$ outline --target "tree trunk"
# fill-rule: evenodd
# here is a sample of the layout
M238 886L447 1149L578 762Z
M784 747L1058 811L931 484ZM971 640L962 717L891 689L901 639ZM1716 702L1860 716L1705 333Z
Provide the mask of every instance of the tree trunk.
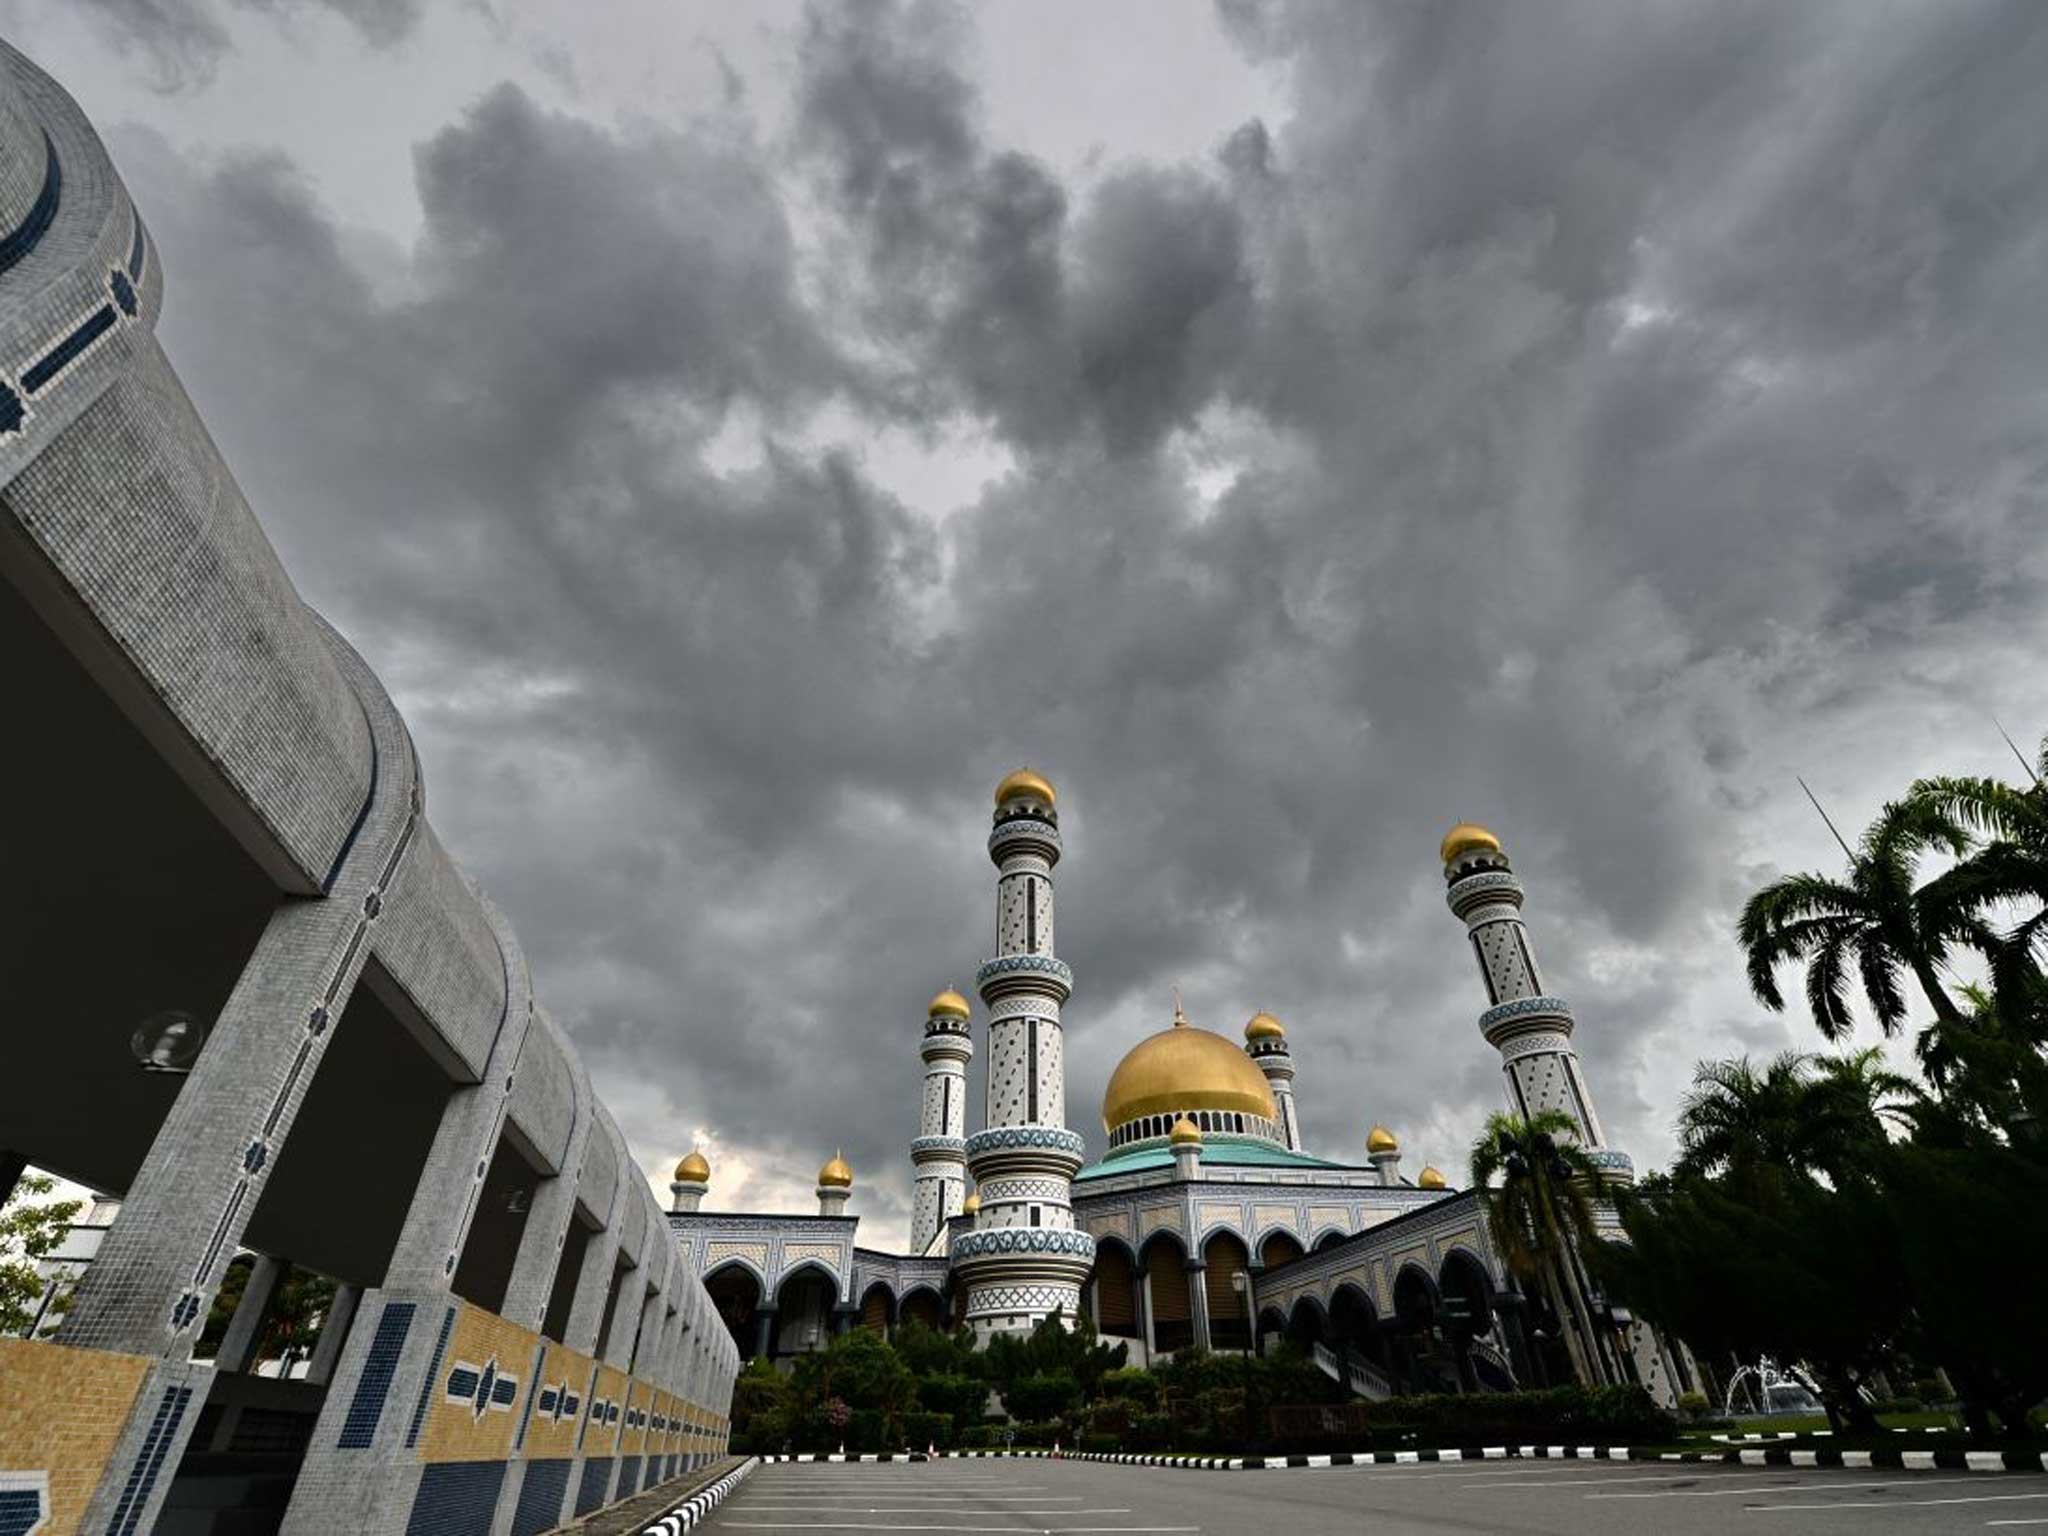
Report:
M1945 1025L1962 1025L1965 1021L1964 1016L1943 988L1933 965L1926 957L1916 955L1910 965L1938 1019Z
M1574 1258L1568 1247L1568 1240L1558 1221L1549 1189L1542 1175L1538 1172L1536 1187L1551 1261L1562 1273L1569 1304L1569 1314L1561 1314L1569 1338L1575 1335L1581 1347L1573 1353L1583 1381L1588 1386L1608 1385L1608 1376L1595 1334L1590 1310L1579 1284Z
M1542 1265L1541 1280L1553 1310L1558 1317L1561 1336L1575 1375L1580 1382L1591 1385L1597 1384L1597 1379L1585 1357L1576 1319L1566 1302L1557 1277L1554 1257L1546 1256Z

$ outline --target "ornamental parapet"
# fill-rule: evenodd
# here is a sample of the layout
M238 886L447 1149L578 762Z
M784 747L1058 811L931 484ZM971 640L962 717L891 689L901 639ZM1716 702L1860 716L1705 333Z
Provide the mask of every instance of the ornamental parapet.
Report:
M989 1151L1015 1149L1041 1149L1068 1153L1079 1158L1085 1150L1084 1138L1077 1132L1060 1127L1006 1126L986 1128L966 1138L966 1150L970 1157Z
M1613 1149L1597 1149L1584 1152L1588 1161L1595 1167L1605 1182L1633 1184L1635 1180L1635 1170L1632 1158L1628 1153Z
M1030 1228L993 1228L964 1233L954 1238L949 1248L954 1261L997 1255L1062 1255L1092 1261L1096 1250L1096 1239L1086 1232L1064 1229Z
M1071 994L1073 976L1070 966L1052 955L1017 954L997 957L985 962L976 973L976 983L987 1002L1004 992L1030 990L1050 993L1063 1002Z
M988 850L992 859L1000 863L1000 851L1020 843L1035 847L1054 863L1059 859L1062 847L1059 831L1051 822L1033 816L1023 816L996 823L988 837Z
M1573 1027L1573 1018L1569 1005L1564 999L1552 996L1533 996L1513 1000L1488 1009L1479 1016L1479 1027L1489 1042L1499 1044L1499 1039L1534 1028L1555 1028L1568 1036Z
M1525 894L1519 879L1509 871L1480 871L1459 878L1447 887L1446 900L1451 910L1462 918L1466 910L1482 900L1503 901L1519 909Z
M910 1146L913 1162L920 1163L939 1161L948 1162L964 1161L967 1145L964 1138L942 1136L926 1136L913 1139Z

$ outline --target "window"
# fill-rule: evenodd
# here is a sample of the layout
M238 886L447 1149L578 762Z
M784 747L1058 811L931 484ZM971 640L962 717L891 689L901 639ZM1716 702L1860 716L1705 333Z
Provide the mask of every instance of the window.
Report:
M1041 1224L1041 1207L1037 1205L1032 1205L1029 1212L1030 1226L1037 1229Z

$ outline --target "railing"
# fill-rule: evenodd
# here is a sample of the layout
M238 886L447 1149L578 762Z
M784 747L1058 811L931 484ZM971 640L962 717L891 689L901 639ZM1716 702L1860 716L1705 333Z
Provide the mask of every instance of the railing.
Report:
M1511 1361L1506 1352L1490 1339L1473 1339L1470 1345L1470 1352L1475 1361L1484 1360L1495 1367L1507 1381L1518 1384L1518 1378Z
M1369 1362L1355 1357L1345 1358L1322 1343L1316 1343L1313 1347L1314 1361L1323 1372L1355 1394L1373 1401L1385 1401L1394 1395L1393 1383L1381 1370Z

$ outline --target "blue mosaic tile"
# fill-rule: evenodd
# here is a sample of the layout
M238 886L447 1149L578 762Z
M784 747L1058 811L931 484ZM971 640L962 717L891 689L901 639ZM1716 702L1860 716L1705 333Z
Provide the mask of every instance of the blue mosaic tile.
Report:
M579 1518L605 1504L613 1461L609 1458L594 1458L586 1461L576 1495L575 1513Z
M403 1346L416 1312L416 1304L409 1302L386 1303L380 1318L337 1443L338 1448L362 1449L371 1445Z
M488 1536L505 1472L503 1461L434 1463L424 1467L406 1528L407 1536Z
M510 1536L537 1536L560 1523L572 1461L568 1459L551 1459L528 1462L511 1526Z
M425 1418L444 1353L451 1333L456 1314L455 1308L451 1305L446 1310L408 1430L405 1443L408 1448L416 1446Z
M166 1388L159 1402L109 1525L110 1536L132 1536L147 1504L192 1394L190 1387Z

